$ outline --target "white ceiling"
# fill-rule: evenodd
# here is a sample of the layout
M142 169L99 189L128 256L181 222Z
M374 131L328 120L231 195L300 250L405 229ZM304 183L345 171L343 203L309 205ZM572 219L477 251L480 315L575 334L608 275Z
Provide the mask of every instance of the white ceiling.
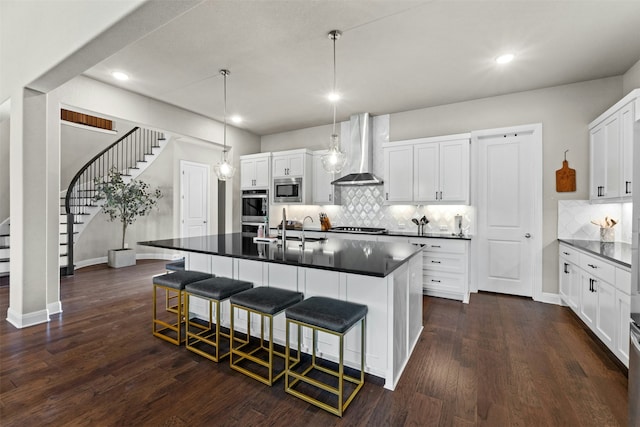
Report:
M338 29L345 33L337 43L337 86L343 98L338 105L338 120L344 120L354 113L384 114L624 74L640 57L640 1L361 1L273 1L210 1L205 2L87 71L86 75L218 120L223 118L222 79L217 70L228 67L228 113L239 113L246 120L239 126L260 135L331 123L332 108L326 97L332 86L332 42L326 37L329 30ZM507 50L518 56L511 64L499 66L493 60ZM114 70L124 70L132 77L126 83L115 82L109 73Z

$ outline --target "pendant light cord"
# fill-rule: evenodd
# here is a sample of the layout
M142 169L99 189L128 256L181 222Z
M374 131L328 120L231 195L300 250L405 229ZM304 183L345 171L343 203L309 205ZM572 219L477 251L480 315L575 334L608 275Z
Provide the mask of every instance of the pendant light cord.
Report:
M335 30L330 33L331 34L331 38L333 42L333 95L336 96L336 40L340 37L340 33L336 30ZM332 134L336 134L336 120L337 100L333 100L333 123Z
M224 117L223 140L223 157L226 162L226 144L227 122L227 84L226 82L229 71L227 70L222 70L224 81Z

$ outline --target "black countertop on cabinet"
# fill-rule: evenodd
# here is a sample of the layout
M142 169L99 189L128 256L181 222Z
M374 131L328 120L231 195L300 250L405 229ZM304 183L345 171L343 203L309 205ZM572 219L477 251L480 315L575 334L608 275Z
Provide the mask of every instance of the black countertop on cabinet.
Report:
M429 232L421 234L417 232L408 231L404 230L389 230L384 235L394 236L409 237L432 238L448 239L461 240L471 240L471 236L465 234L461 236L457 234L449 233L439 233Z
M631 268L631 244L619 242L603 242L592 240L559 239L558 239L558 241L593 254L626 267Z
M306 242L304 250L300 247L300 240L287 241L286 249L279 243L255 243L252 236L244 236L240 233L221 235L213 235L185 238L177 238L140 242L139 245L214 255L312 268L316 268L370 276L385 277L407 261L414 255L422 251L419 246L406 243L384 242L375 242L337 238L314 242Z

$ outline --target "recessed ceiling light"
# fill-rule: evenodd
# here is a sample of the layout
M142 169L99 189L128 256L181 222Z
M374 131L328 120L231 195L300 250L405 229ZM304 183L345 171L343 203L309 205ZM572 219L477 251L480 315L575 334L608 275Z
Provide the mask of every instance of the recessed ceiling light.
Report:
M126 73L119 71L114 71L113 73L112 71L112 76L116 79L121 81L125 81L129 79L129 77Z
M340 98L340 94L336 92L330 92L327 97L330 101L334 102L339 100Z
M499 56L494 60L499 64L505 64L511 62L515 57L515 55L510 53L506 53L508 54L504 54Z
M239 115L235 115L231 117L232 122L237 123L241 123L242 121L242 117L238 116Z

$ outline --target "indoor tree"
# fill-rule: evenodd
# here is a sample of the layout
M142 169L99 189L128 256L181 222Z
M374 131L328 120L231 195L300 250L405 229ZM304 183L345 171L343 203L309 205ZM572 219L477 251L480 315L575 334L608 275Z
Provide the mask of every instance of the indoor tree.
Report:
M98 202L104 201L102 207L102 211L108 215L110 221L120 221L122 225L122 234L121 249L125 249L125 239L127 227L135 222L138 217L147 215L162 196L161 191L156 188L155 191L151 191L149 185L143 181L139 180L132 180L125 182L122 173L113 167L109 172L106 177L99 177L95 179L96 189L96 194L93 199Z

